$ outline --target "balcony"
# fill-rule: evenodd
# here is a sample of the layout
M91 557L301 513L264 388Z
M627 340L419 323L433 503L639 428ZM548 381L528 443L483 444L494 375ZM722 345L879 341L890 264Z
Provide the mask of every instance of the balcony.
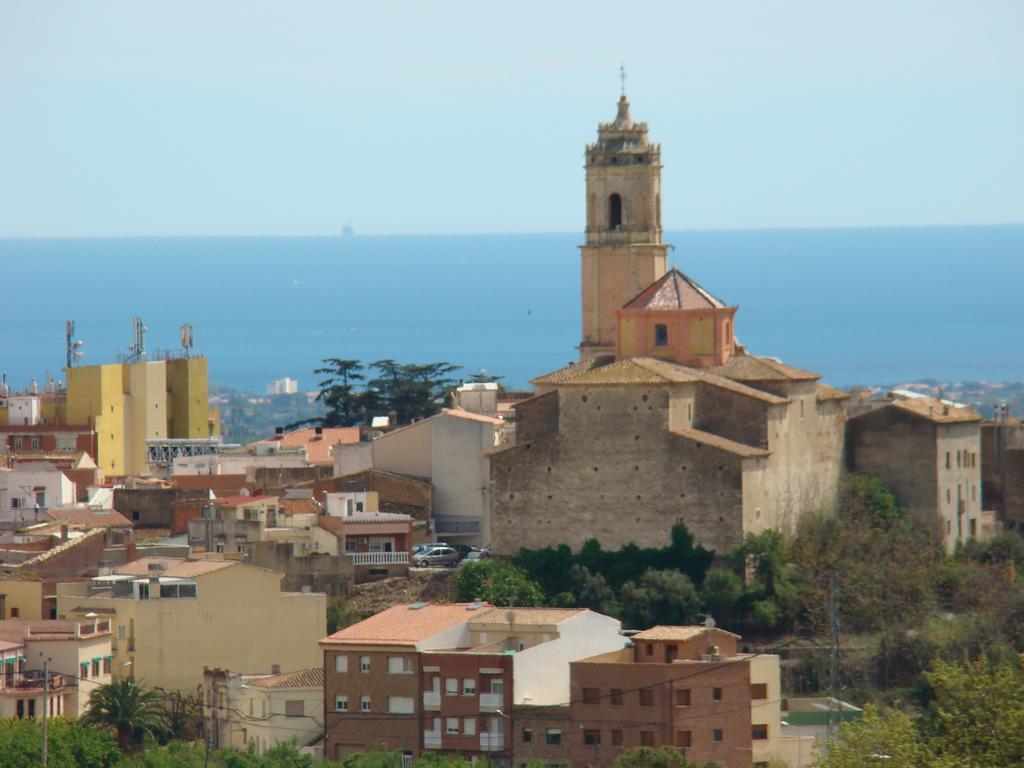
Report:
M482 732L480 735L480 751L499 751L504 749L504 734L501 732Z
M479 707L481 712L494 712L500 710L503 705L503 694L499 693L482 693L480 696Z
M427 711L438 711L441 707L441 694L438 692L428 692L423 693L423 708Z
M25 672L10 675L0 675L0 695L23 695L35 692L42 693L43 689L43 672L36 670ZM56 674L50 674L49 691L58 691L70 686L74 681L62 675Z
M424 731L423 735L424 743L424 748L429 749L440 749L441 745L441 731Z
M409 552L405 551L401 552L368 552L346 553L354 566L365 565L400 565L409 563Z

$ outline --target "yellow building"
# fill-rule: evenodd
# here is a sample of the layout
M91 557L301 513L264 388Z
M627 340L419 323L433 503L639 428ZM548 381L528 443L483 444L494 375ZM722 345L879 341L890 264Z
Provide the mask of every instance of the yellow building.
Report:
M116 568L114 574L96 577L89 582L61 584L57 586L57 610L60 617L79 618L91 613L109 617L115 630L113 645L115 677L129 677L171 690L195 690L203 681L204 667L256 670L319 666L318 642L326 630L326 596L321 593L289 593L279 591L283 574L231 560L201 559L144 558Z
M219 415L208 407L207 361L204 357L185 358L74 367L65 370L67 383L63 423L92 425L97 435L97 463L107 475L145 474L148 470L146 439L200 439L220 435Z

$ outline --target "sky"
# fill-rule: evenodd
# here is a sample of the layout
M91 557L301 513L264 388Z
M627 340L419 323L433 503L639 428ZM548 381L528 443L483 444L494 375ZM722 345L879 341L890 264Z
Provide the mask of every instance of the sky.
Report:
M634 114L663 146L663 220L667 230L1024 223L1024 3L1019 0L941 0L584 2L348 2L229 0L103 0L75 2L0 0L0 237L331 235L350 221L358 234L569 232L583 229L583 150L600 121L613 119L623 61Z

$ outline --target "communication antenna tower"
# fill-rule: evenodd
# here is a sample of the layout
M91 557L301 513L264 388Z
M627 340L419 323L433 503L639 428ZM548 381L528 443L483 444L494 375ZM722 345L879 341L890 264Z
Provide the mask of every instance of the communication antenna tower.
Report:
M190 357L190 351L194 345L194 331L193 326L189 323L181 325L180 332L180 340L183 353L186 358Z
M68 320L66 323L66 367L71 368L76 362L80 362L84 357L84 353L80 350L84 345L84 341L74 339L75 331L75 320Z
M130 353L128 357L128 362L141 361L146 360L145 343L145 335L148 329L139 316L133 317L133 342L129 347Z

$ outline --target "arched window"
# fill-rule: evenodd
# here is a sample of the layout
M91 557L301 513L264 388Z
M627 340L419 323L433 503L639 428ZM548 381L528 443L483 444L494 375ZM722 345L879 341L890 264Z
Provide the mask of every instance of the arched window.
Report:
M609 229L614 230L620 228L622 224L622 213L623 209L622 200L619 194L614 193L609 197L608 204L608 213Z
M664 324L655 324L655 346L662 347L668 345L668 327Z

